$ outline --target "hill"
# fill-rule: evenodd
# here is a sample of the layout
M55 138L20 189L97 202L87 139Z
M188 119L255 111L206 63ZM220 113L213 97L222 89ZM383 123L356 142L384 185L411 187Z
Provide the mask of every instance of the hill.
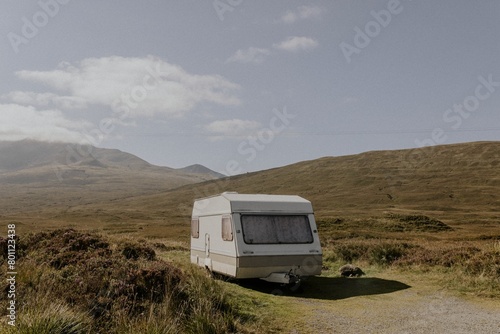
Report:
M28 140L13 142L0 142L0 197L3 215L14 213L21 215L31 215L35 212L45 218L44 212L50 209L49 217L76 205L114 201L129 197L156 193L184 185L214 179L215 173L206 168L195 173L166 167L155 166L131 154L114 149L108 149L64 143L51 143Z
M94 193L78 194L79 199L74 201L62 200L55 196L41 209L42 201L38 203L40 222L46 213L52 213L52 219L63 220L96 228L103 227L102 223L111 223L122 231L140 232L145 235L170 235L176 231L187 236L188 224L193 199L227 191L244 193L297 194L309 199L313 204L318 219L383 217L387 215L426 215L452 225L474 222L497 229L500 221L500 168L500 142L478 142L439 146L410 150L378 151L339 157L327 157L263 171L203 182L181 185L177 188L169 187L128 191L128 196L114 192L113 197L103 198ZM133 182L139 187L145 183L148 174L135 172L127 175L138 179ZM119 181L102 177L102 187L109 187ZM26 205L18 206L17 214L25 211ZM32 205L31 199L27 195L23 201ZM11 217L17 216L14 209Z
M391 210L410 210L457 213L478 212L497 214L500 207L500 198L498 190L500 186L500 142L482 142L474 143L438 146L411 150L377 151L342 157L327 157L232 179L229 187L241 192L265 191L273 193L298 193L312 201L318 213L323 216L342 214L348 212L372 214L376 211Z
M6 142L0 142L0 172L16 171L45 166L55 166L59 165L72 166L117 167L126 167L133 170L139 170L143 168L153 167L149 163L133 155L114 149L104 149L86 145L82 145L63 143L54 143L42 142L31 140L22 140L24 141Z
M498 190L500 186L500 142L480 142L475 143L448 145L409 150L377 151L338 157L327 157L263 171L241 175L221 180L188 186L172 191L176 194L191 192L193 198L228 190L238 191L244 193L261 192L275 194L299 194L311 200L322 214L342 212L351 208L376 208L399 207L449 211L463 206L478 205L483 206L487 211L498 207L499 202Z
M202 165L198 164L194 164L177 170L195 174L201 174L210 175L217 179L220 178L226 177L226 175L213 171L206 167Z

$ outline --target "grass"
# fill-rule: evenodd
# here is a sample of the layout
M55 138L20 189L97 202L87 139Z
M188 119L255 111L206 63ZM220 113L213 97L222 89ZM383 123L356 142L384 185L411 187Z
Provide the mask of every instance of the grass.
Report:
M301 320L310 310L305 305L289 308L292 296L277 298L271 295L272 287L263 282L230 283L210 278L200 268L189 265L189 251L185 242L166 239L139 239L123 235L106 235L69 229L29 234L21 237L18 242L19 272L17 279L18 300L24 301L20 304L17 333L258 333L262 332L275 333L301 328ZM316 299L341 299L365 295L390 293L409 287L400 282L376 277L394 276L428 280L439 286L458 293L486 298L500 298L500 240L485 237L472 241L454 240L450 237L455 231L446 229L437 241L426 238L437 232L390 232L397 237L381 237L376 235L385 229L373 230L371 235L345 236L349 231L350 219L324 219L319 225L323 242L324 268L322 276L305 283L305 292L297 296ZM353 263L362 267L368 276L360 281L339 278L338 268L347 263ZM5 316L6 304L2 300L0 307ZM0 333L15 333L6 329ZM6 271L3 262L0 270ZM360 222L353 219L354 226Z
M17 333L173 333L278 333L300 327L299 321L309 310L304 306L289 308L290 297L276 298L270 294L273 287L257 282L237 284L211 279L200 268L189 265L189 252L185 243L174 240L137 239L122 235L106 236L91 232L62 229L23 236L18 240L19 272L17 279L18 300L24 301L20 304ZM322 276L305 283L306 291L297 296L318 299L340 299L364 295L389 293L409 287L397 281L375 278L396 273L400 277L425 278L444 288L459 293L487 298L500 298L500 240L491 239L470 241L452 240L424 240L422 236L435 234L430 232L400 233L401 238L357 237L346 237L338 224L349 225L349 219L340 220L334 219L320 224L320 235L329 236L323 240L324 268ZM362 284L350 284L351 280L339 278L338 268L347 263L354 263L362 267L369 277L362 280ZM1 309L5 317L6 303L2 300ZM446 230L442 239L454 231ZM1 333L15 333L4 329Z
M323 243L325 268L337 268L346 263L353 263L385 269L397 270L409 274L438 273L440 278L438 283L448 289L472 295L491 298L500 298L500 241L493 238L486 238L464 241L459 238L455 239L456 234L447 229L440 235L436 236L436 232L402 233L394 233L383 235L375 229L367 235L363 231L350 235L339 228L338 223L347 224L334 219L331 226L324 222L320 223L320 235L326 236Z
M324 270L322 276L308 281L302 298L325 301L395 292L408 287L401 282L431 282L436 286L465 295L491 299L500 299L500 224L499 169L495 168L500 152L500 143L472 143L409 151L371 152L353 156L317 159L275 169L171 189L169 181L150 178L144 183L139 174L126 172L109 178L104 171L92 170L91 182L85 185L33 183L24 185L1 184L0 228L15 222L20 237L18 289L20 333L229 333L278 333L301 329L301 320L311 312L306 303L292 296L273 297L263 283L247 285L214 280L189 264L189 220L193 199L230 190L242 193L299 194L313 202L324 253ZM368 277L352 280L342 280L337 269L347 263L359 265ZM0 314L5 320L5 301L0 299ZM5 274L5 264L0 262L0 276Z
M250 318L233 306L222 284L185 263L181 266L157 258L153 245L131 241L117 243L111 238L92 233L84 233L69 229L32 234L18 240L19 258L18 262L19 274L16 281L17 299L20 303L17 333L143 333L250 333L252 326L245 323ZM2 316L5 320L6 301L2 301ZM7 267L2 264L2 272Z

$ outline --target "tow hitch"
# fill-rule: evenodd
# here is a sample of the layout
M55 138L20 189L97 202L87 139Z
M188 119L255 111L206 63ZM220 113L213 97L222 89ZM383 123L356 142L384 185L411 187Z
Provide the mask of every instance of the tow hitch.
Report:
M264 278L260 278L263 280L274 283L280 283L282 288L280 289L274 289L271 294L279 295L283 295L283 289L287 289L293 292L297 291L301 284L301 279L299 275L296 275L292 268L288 273L284 272L278 273L272 273L268 276Z

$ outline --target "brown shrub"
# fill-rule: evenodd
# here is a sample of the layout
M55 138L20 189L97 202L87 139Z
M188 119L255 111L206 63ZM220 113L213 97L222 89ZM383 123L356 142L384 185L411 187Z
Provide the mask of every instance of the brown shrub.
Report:
M359 260L363 260L373 264L379 264L383 265L387 264L391 264L396 261L401 259L407 255L410 249L418 248L419 246L403 242L395 241L367 240L348 240L340 242L335 242L331 247L334 253L330 256L330 260L334 260L338 259L344 262L350 263Z
M238 310L234 309L221 285L198 270L182 270L165 261L155 259L155 254L149 243L115 239L117 243L96 234L79 232L70 229L27 235L18 241L24 255L19 264L23 269L17 278L18 299L23 301L22 309L28 322L23 325L32 328L32 322L42 326L47 323L54 326L62 324L85 329L79 332L104 333L142 332L155 333L160 332L199 333L225 333L246 332L239 324L241 319ZM65 309L64 314L55 317L60 307ZM49 306L44 306L38 301L48 301ZM39 327L28 333L42 332ZM1 290L6 287L7 282L0 284Z
M374 246L370 250L369 259L370 263L375 264L379 264L383 265L390 264L394 263L394 262L403 258L408 254L410 249L418 248L417 246L406 243L394 242L384 242Z
M140 258L151 261L155 259L156 255L154 249L148 246L141 244L128 242L121 246L122 248L121 253L127 259L139 260Z
M470 275L477 276L483 276L490 277L500 282L500 251L484 251L475 254L468 259L463 265L466 273Z
M121 246L114 252L110 247L110 243L99 236L69 229L31 235L22 240L25 255L36 259L42 263L47 263L57 271L56 281L62 292L60 297L66 302L89 312L96 318L102 318L107 321L111 318L112 308L124 309L127 313L136 314L143 312L148 302L162 302L167 294L175 291L181 279L181 274L180 270L165 262L153 261L155 257L154 250L146 245L135 244L130 242ZM142 258L143 262L135 261Z
M407 232L409 231L432 232L437 232L448 231L452 230L452 228L439 220L433 219L424 215L408 215L392 214L388 214L386 217L394 223L388 224L387 229L391 231Z
M482 251L479 248L470 246L465 246L455 246L448 248L431 248L433 249L421 248L417 249L395 263L402 265L425 265L449 267L465 264L468 260Z

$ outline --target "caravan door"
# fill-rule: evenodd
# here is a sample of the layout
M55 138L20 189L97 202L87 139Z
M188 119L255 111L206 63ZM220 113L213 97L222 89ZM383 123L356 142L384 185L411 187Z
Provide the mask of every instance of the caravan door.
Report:
M206 267L210 270L212 270L212 262L210 258L210 236L207 232L205 235L205 267Z

